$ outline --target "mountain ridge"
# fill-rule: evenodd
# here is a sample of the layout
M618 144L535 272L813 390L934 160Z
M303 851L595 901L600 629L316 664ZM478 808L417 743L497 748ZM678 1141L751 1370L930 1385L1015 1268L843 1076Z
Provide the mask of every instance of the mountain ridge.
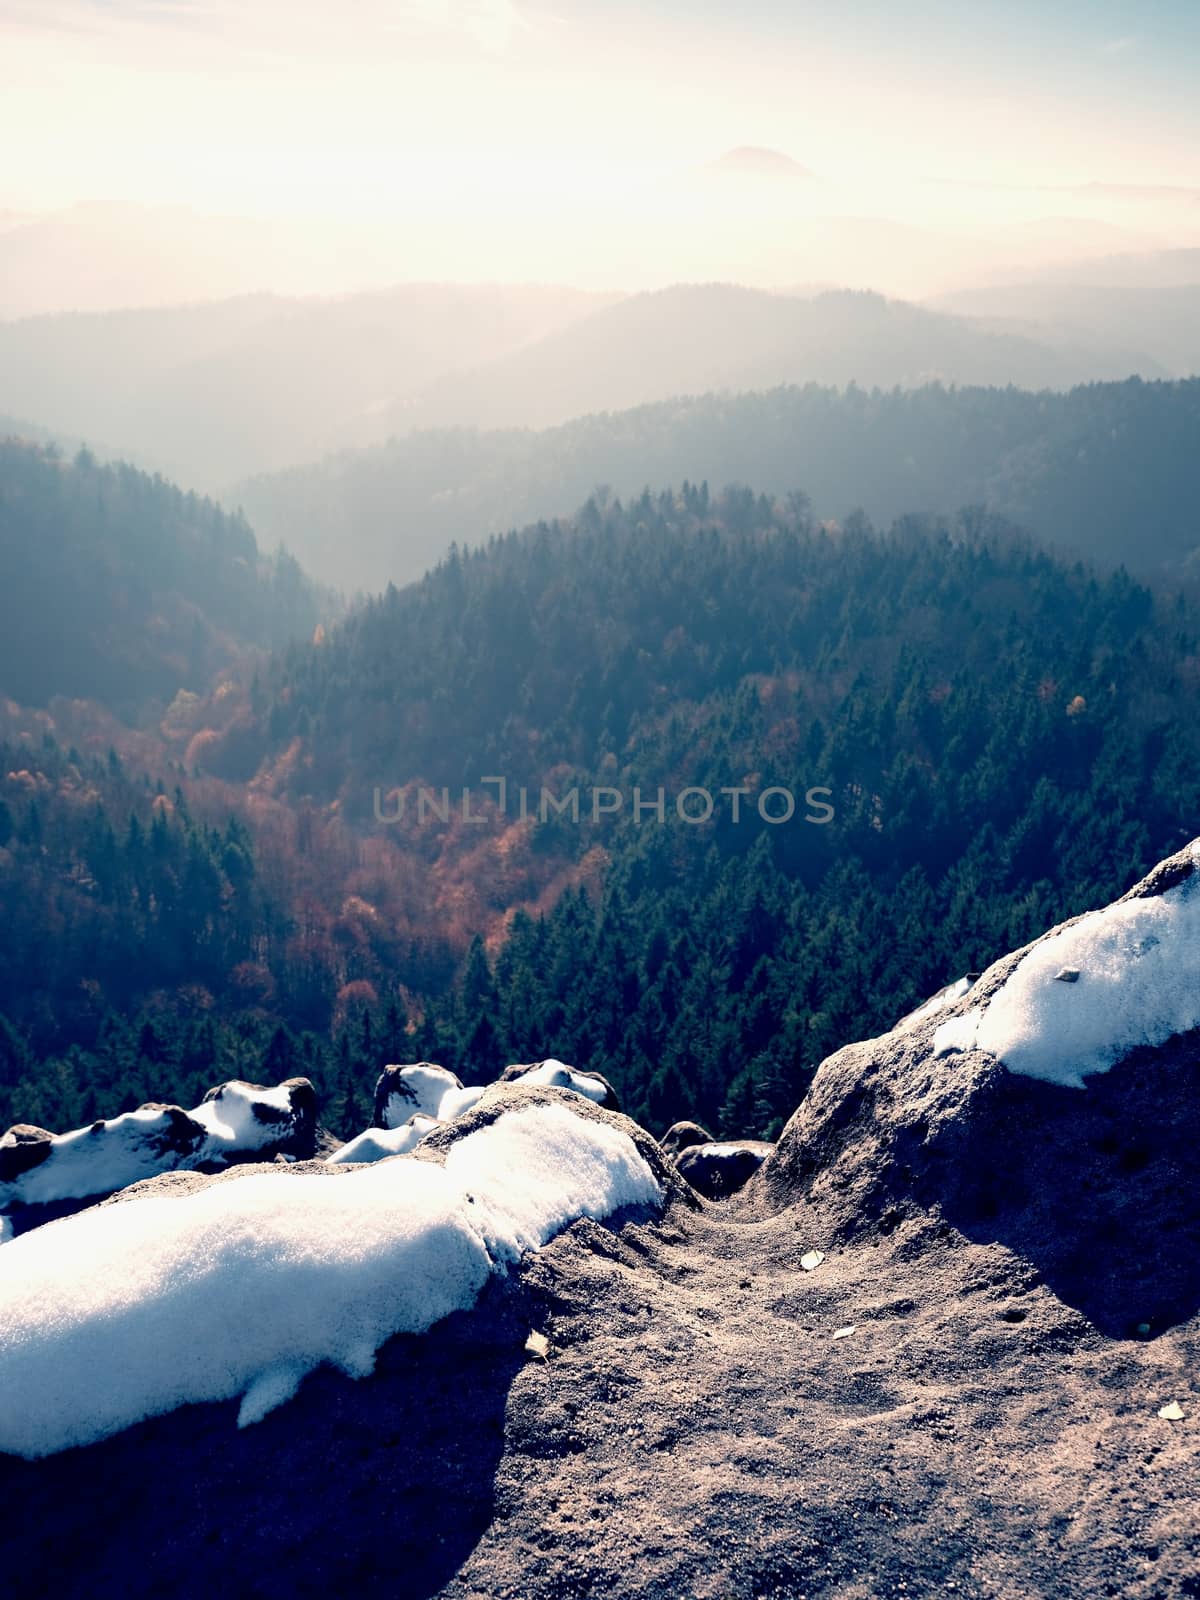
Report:
M583 418L551 430L429 430L275 475L246 481L227 494L269 538L283 538L323 580L370 590L413 580L444 555L452 542L470 543L576 506L598 490L628 500L661 483L745 484L780 499L801 490L822 519L842 521L857 508L882 524L917 510L951 515L964 505L983 504L1067 554L1145 572L1183 572L1197 541L1191 509L1200 493L1194 462L1200 455L1200 380L1147 384L1131 379L1124 384L1086 385L1063 394L932 386L897 392L788 386L748 396L709 395ZM1160 486L1151 503L1141 489L1147 480ZM336 566L325 552L336 544Z

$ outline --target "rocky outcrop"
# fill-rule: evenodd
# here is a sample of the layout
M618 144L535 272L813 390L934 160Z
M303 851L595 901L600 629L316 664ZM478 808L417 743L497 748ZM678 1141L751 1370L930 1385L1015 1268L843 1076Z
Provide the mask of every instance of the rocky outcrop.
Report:
M328 1190L390 1194L398 1228L408 1226L393 1174L462 1175L479 1136L502 1135L458 1197L483 1234L499 1197L517 1241L528 1163L503 1147L506 1117L544 1108L625 1136L664 1202L577 1220L488 1279L474 1306L383 1344L369 1378L320 1364L293 1399L237 1430L238 1400L187 1405L93 1444L33 1461L0 1456L0 1509L22 1533L5 1548L5 1575L15 1593L97 1600L205 1596L232 1582L239 1592L540 1600L671 1600L701 1594L820 1600L889 1595L1187 1600L1200 1592L1193 1509L1200 1491L1196 1178L1200 984L1190 926L1196 855L1183 851L1108 910L1068 924L822 1064L806 1100L740 1193L706 1205L676 1169L712 1140L676 1129L674 1151L587 1096L510 1077L453 1120L426 1127L409 1155L371 1167L312 1162L166 1174L115 1196L100 1209L223 1194L261 1177L269 1199ZM383 1214L375 1204L335 1235L328 1267L336 1279ZM274 1296L228 1303L237 1334L252 1335ZM388 1296L414 1288L404 1271L387 1275ZM258 1393L262 1407L281 1396L278 1373ZM323 1299L304 1289L299 1326Z
M51 1152L55 1135L49 1131L31 1124L15 1124L0 1139L0 1185L7 1186L15 1184L29 1172L46 1160Z
M698 1123L688 1120L675 1122L660 1139L661 1147L669 1157L674 1158L682 1151L691 1146L713 1142L711 1134Z
M314 1155L318 1146L317 1096L309 1079L292 1078L273 1088L236 1080L213 1087L194 1110L153 1102L112 1119L100 1119L85 1128L58 1135L27 1125L16 1125L0 1137L0 1212L9 1215L16 1233L69 1213L152 1175L175 1170L216 1171L231 1164L281 1157L300 1161Z
M1191 847L1165 862L1112 907L1074 919L993 965L955 1001L878 1038L850 1045L822 1063L804 1101L739 1202L759 1214L799 1205L818 1206L845 1243L888 1234L917 1213L932 1216L971 1239L1000 1242L1030 1263L1057 1295L1109 1336L1126 1338L1158 1332L1193 1315L1200 1304L1200 1199L1195 1153L1200 1147L1200 1028L1178 1025L1200 1020L1200 949L1190 927L1200 901L1195 852ZM1008 1039L1015 1067L978 1041ZM1097 1023L1117 1045L1097 1053Z
M525 1106L566 1105L576 1117L605 1126L616 1127L626 1134L660 1186L666 1206L681 1204L690 1209L696 1202L687 1185L683 1183L654 1137L633 1120L572 1089L556 1085L501 1079L484 1090L477 1104L461 1116L429 1132L414 1150L414 1158L441 1163L456 1144L476 1131L489 1126L511 1111ZM599 1074L587 1075L604 1083Z
M412 1152L433 1127L456 1121L476 1106L485 1093L484 1086L464 1086L456 1074L437 1063L423 1062L385 1067L376 1084L373 1119L374 1126L328 1157L331 1164L360 1163ZM502 1084L565 1089L609 1110L619 1111L619 1101L611 1085L598 1073L577 1070L555 1060L508 1066L497 1081ZM385 1130L385 1137L377 1136L375 1130Z
M416 1114L440 1120L451 1120L476 1102L482 1092L481 1088L465 1087L455 1073L436 1063L422 1061L417 1063L385 1066L376 1084L373 1119L374 1126L385 1129L400 1129Z
M0 1279L0 1387L9 1397L0 1416L0 1449L34 1458L93 1442L188 1404L240 1399L239 1427L255 1423L294 1396L303 1377L327 1362L358 1378L371 1373L378 1348L397 1333L423 1333L454 1311L470 1309L492 1276L518 1269L524 1257L582 1218L609 1223L656 1216L684 1191L649 1134L577 1094L545 1086L497 1085L470 1114L434 1130L411 1157L368 1166L317 1162L257 1165L216 1176L175 1172L131 1186L109 1202L6 1248Z
M759 1169L775 1147L773 1143L754 1140L732 1140L691 1145L680 1151L675 1158L675 1168L693 1188L710 1199L724 1199L739 1191Z
M497 1080L502 1083L523 1082L531 1084L564 1088L588 1098L605 1109L619 1112L621 1108L619 1098L611 1083L600 1073L571 1067L560 1061L552 1058L537 1063L509 1065Z

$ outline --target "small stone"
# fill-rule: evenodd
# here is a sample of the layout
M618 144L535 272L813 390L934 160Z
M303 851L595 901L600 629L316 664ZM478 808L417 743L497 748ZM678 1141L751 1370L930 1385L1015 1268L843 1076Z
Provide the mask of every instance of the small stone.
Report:
M813 1250L802 1256L800 1264L802 1269L808 1272L813 1270L825 1260L824 1252Z
M1071 983L1077 982L1080 976L1079 969L1068 967L1062 967L1056 975L1056 981Z
M1157 1414L1160 1419L1172 1421L1184 1420L1185 1414L1177 1401L1173 1401L1159 1409Z
M842 1339L853 1335L856 1331L856 1326L848 1326L837 1329L832 1336L834 1340Z

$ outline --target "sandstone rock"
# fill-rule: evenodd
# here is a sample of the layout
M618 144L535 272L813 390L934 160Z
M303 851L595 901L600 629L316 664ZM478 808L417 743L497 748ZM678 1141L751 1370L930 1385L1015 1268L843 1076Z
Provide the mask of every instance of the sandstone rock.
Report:
M59 1135L20 1124L0 1138L0 1207L10 1215L15 1232L23 1232L160 1172L191 1169L215 1170L239 1162L268 1160L279 1154L305 1160L315 1153L317 1137L316 1093L309 1079L293 1078L275 1088L234 1080L211 1088L200 1105L190 1112L176 1105L151 1102L112 1119L99 1119L87 1127Z
M678 1121L670 1127L659 1142L666 1154L673 1158L690 1146L714 1142L711 1134L695 1121Z
M957 1001L914 1025L842 1049L820 1065L806 1098L738 1203L760 1214L799 1204L820 1206L842 1241L860 1242L898 1230L909 1216L928 1212L972 1240L999 1241L1028 1260L1061 1300L1079 1309L1102 1333L1129 1339L1145 1321L1159 1331L1191 1316L1200 1304L1200 1193L1192 1175L1200 1142L1200 1029L1129 1049L1110 1069L1086 1077L1084 1090L1013 1072L994 1056L974 1048L937 1056L933 1041L947 1019L987 1006L1026 957L1061 929L998 961ZM1182 890L1195 870L1191 848L1158 867L1117 904ZM1054 984L1068 1004L1076 997L1072 986Z
M521 1081L568 1089L585 1097L611 1111L620 1111L619 1099L613 1086L599 1073L572 1067L551 1058L538 1063L509 1065L497 1081L504 1083Z
M432 1117L438 1120L448 1120L473 1104L482 1090L466 1089L456 1074L439 1064L422 1061L417 1063L386 1066L376 1084L373 1119L375 1127L390 1129L402 1127L416 1114Z
M772 1143L754 1140L736 1140L690 1145L678 1152L674 1159L676 1169L694 1189L711 1199L723 1199L741 1189L757 1171L775 1147Z

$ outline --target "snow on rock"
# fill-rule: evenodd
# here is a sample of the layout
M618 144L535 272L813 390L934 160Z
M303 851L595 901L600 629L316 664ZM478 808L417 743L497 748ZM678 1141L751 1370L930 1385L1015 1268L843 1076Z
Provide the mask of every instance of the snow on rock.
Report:
M481 1220L490 1253L499 1260L515 1261L522 1252L537 1247L582 1216L598 1220L623 1206L661 1204L662 1188L628 1134L606 1122L577 1117L566 1105L552 1104L514 1111L467 1135L447 1152L444 1169L459 1180Z
M391 1156L409 1154L430 1130L443 1125L440 1120L418 1113L402 1126L393 1129L369 1128L325 1158L327 1165L338 1165L374 1162Z
M33 1205L106 1194L172 1167L197 1162L197 1153L208 1138L206 1130L178 1106L149 1104L112 1119L97 1121L88 1127L59 1135L19 1125L0 1138L0 1203Z
M995 963L948 1012L845 1047L823 1061L773 1152L732 1203L741 1215L760 1216L798 1205L800 1218L821 1218L822 1248L904 1237L930 1227L1012 1253L1059 1298L1110 1339L1146 1338L1194 1317L1200 1304L1200 1211L1191 1177L1200 1140L1200 927L1200 853L1192 847L1166 860L1116 904L1066 923ZM983 1046L949 1058L935 1053L949 1038ZM1061 1087L1087 1078L1085 1094Z
M1083 1088L1086 1075L1105 1073L1138 1045L1160 1045L1172 1036L1200 1026L1200 875L1191 873L1160 894L1128 897L1065 926L1032 946L986 1003L945 1021L934 1035L934 1056L975 1048L992 1054L1013 1072L1071 1087Z
M182 1194L152 1192L101 1206L12 1241L0 1253L0 1450L32 1458L91 1442L187 1403L242 1398L240 1423L249 1424L292 1395L305 1374L326 1361L355 1377L370 1373L378 1347L397 1332L423 1332L452 1311L471 1307L487 1279L583 1216L600 1220L627 1206L660 1206L666 1192L629 1132L597 1112L576 1114L564 1104L531 1102L503 1112L427 1158L344 1167L255 1171L219 1179Z
M951 1005L964 996L980 977L980 973L969 973L942 988L895 1024L896 1029L910 1027L922 1022Z
M448 1120L466 1106L459 1106L464 1097L474 1093L477 1099L483 1090L466 1090L457 1075L439 1064L422 1061L414 1064L385 1066L376 1086L373 1124L382 1129L402 1128L413 1115L420 1114L440 1120ZM448 1101L447 1110L443 1111L443 1101Z
M429 1116L443 1122L452 1121L475 1107L485 1092L484 1086L464 1086L456 1074L441 1065L424 1061L407 1065L386 1065L377 1083L373 1119L378 1129L400 1129L416 1114ZM618 1099L611 1085L598 1073L577 1070L553 1058L538 1063L509 1065L498 1081L505 1084L515 1082L568 1089L609 1110L620 1110Z
M452 1089L443 1097L440 1107L440 1121L453 1121L475 1107L485 1092L485 1086L465 1086L458 1089Z
M538 1063L509 1065L498 1080L503 1083L519 1082L531 1085L541 1085L562 1088L581 1095L606 1109L619 1110L618 1098L611 1084L599 1073L576 1069L552 1057Z
M308 1079L290 1079L273 1089L237 1080L226 1082L208 1091L202 1103L191 1112L191 1117L207 1130L207 1160L237 1152L258 1152L293 1140L300 1129L316 1128L316 1094Z
M308 1079L291 1079L273 1089L236 1080L211 1089L200 1106L189 1112L175 1105L154 1104L59 1135L27 1125L16 1125L0 1137L0 1206L34 1206L106 1195L167 1170L222 1167L230 1162L287 1150L300 1155L311 1154L316 1132L316 1095Z

